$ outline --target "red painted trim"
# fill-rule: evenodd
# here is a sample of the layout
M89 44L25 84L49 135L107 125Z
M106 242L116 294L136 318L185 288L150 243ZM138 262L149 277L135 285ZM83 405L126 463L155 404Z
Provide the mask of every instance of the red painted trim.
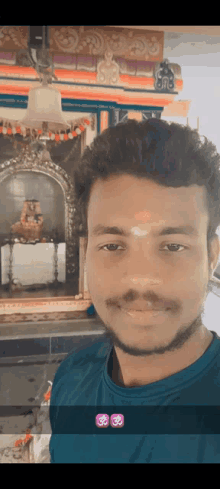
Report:
M56 69L54 72L57 77L60 81L68 79L70 80L75 79L88 81L92 81L96 82L97 76L97 72L93 72L93 73L85 71L74 70L60 69ZM33 68L27 67L12 66L0 65L0 73L4 74L9 74L12 76L22 75L23 77L30 76L34 77L33 82L37 76L38 76ZM126 75L119 75L119 83L122 82L133 85L143 85L143 84L147 87L153 87L155 82L154 77L149 77ZM176 87L181 88L183 84L183 80L176 80ZM30 90L30 87L27 89ZM19 86L17 89L19 90Z

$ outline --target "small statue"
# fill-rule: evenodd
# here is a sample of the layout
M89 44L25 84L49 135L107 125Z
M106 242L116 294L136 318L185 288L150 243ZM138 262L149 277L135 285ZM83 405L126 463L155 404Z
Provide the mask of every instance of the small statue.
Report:
M35 200L26 200L24 203L20 221L19 221L11 226L12 233L16 233L20 234L23 239L23 241L28 242L32 242L38 240L40 240L42 232L43 226L43 217L41 213L40 205L39 201Z

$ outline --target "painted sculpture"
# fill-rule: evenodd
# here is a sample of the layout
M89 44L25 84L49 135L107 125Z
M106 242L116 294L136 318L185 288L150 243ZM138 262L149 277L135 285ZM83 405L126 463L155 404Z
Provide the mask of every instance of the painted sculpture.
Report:
M40 240L42 232L43 226L43 216L41 213L40 205L39 201L35 200L25 200L23 207L20 220L11 226L12 233L17 233L22 236L22 237L26 242Z

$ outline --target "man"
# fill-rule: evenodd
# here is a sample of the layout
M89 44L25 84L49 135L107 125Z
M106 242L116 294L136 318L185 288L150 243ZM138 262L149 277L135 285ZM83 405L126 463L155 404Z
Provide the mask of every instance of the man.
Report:
M153 119L141 124L131 121L109 129L95 140L91 148L86 150L75 183L76 190L85 188L82 207L86 212L86 231L87 245L86 258L88 286L96 310L103 323L105 338L82 345L81 349L69 355L56 374L52 392L51 405L80 405L103 406L101 412L106 413L120 405L119 418L127 406L132 406L135 418L135 406L156 406L175 405L182 406L220 403L220 395L214 361L220 362L220 342L216 333L208 330L202 323L202 316L211 278L217 264L220 250L218 236L213 232L214 220L209 200L213 190L209 186L209 176L214 175L215 186L220 182L219 169L213 156L213 147L211 143L198 146L199 137L197 133L186 127ZM206 451L201 452L199 435L184 441L176 434L161 437L159 433L146 434L145 427L137 443L137 432L129 432L125 415L124 424L128 432L120 428L120 437L115 435L113 426L108 426L108 438L101 436L95 430L95 436L78 434L65 452L64 434L55 440L58 435L52 434L50 449L53 462L69 461L76 462L105 463L210 462L214 452L207 441ZM215 453L215 462L220 463L220 439L218 449ZM51 414L52 433L56 433L56 424ZM207 178L202 185L200 180L206 171ZM105 347L107 339L110 347Z
M209 346L213 338L212 333L203 326L201 317L202 309L207 292L208 270L205 270L207 250L206 238L208 218L204 203L204 190L195 186L188 188L160 188L156 183L141 181L132 176L122 176L106 181L96 183L91 194L88 215L88 225L87 270L90 292L97 310L105 325L106 331L114 342L113 376L126 386L145 385L162 379L182 370L197 360ZM97 225L124 228L127 238L113 230L106 234L92 235ZM216 268L219 252L219 239L214 239L212 249L211 269ZM193 226L190 234L181 234L181 230L164 232L166 228L175 228ZM163 311L154 317L153 310Z

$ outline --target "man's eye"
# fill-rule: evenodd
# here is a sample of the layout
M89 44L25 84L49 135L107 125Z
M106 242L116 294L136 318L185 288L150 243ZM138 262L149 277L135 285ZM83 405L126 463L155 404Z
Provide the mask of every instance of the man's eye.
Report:
M179 247L177 248L181 247L185 249L187 249L187 247L179 244L175 244L171 243L163 246L166 247L164 246L171 247ZM100 250L105 248L108 247L116 247L116 248L121 246L122 245L111 244L107 244L99 248ZM120 250L114 250L110 249L112 250L106 250L109 251L122 251ZM178 251L174 249L174 250L170 251L172 252L170 253ZM105 249L104 251L106 251Z
M174 244L170 243L172 244L168 244L164 246L171 247L181 247L185 249L186 249L188 248L184 246L179 244ZM172 252L175 250L171 251Z
M115 246L113 247L118 247L121 245L111 244L107 244L103 246L98 249L104 249L106 247ZM113 250L108 250L111 251ZM115 251L114 249L113 251ZM117 249L116 251L118 251Z

